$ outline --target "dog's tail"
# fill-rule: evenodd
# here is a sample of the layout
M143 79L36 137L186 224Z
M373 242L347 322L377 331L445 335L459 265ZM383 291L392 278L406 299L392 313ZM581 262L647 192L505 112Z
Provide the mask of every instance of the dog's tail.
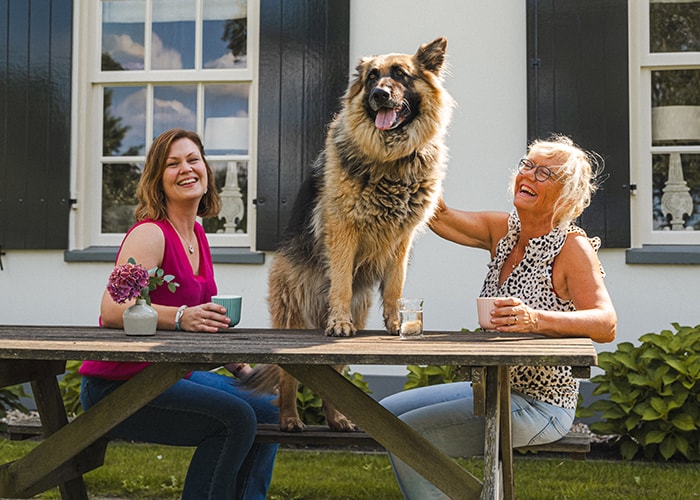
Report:
M274 394L278 393L278 388L280 377L280 367L273 364L257 364L250 373L240 379L241 384L247 389L257 394Z

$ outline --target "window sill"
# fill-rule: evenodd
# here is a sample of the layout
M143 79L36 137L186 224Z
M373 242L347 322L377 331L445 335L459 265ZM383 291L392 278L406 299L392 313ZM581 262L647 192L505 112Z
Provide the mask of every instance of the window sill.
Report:
M642 248L633 248L626 250L626 264L664 264L695 265L700 264L700 245L643 245Z
M264 264L265 260L265 256L264 252L259 252L246 248L222 247L211 247L212 259L215 264ZM64 252L64 262L107 262L114 263L118 248L109 246L105 247L92 246L82 250L69 250Z

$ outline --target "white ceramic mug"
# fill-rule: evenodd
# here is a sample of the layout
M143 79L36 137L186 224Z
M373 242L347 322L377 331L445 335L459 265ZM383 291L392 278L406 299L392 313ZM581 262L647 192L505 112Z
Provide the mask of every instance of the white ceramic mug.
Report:
M495 326L491 320L491 312L494 308L494 301L506 298L504 297L477 297L477 305L478 321L481 328L487 331L495 331Z

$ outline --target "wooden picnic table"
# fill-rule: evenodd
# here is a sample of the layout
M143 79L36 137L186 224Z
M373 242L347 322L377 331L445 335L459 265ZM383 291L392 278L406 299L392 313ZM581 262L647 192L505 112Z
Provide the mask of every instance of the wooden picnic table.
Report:
M213 369L229 362L268 363L278 364L322 397L333 401L338 408L379 443L418 471L451 498L499 498L499 467L503 472L503 498L514 498L508 367L515 365L568 365L579 369L578 376L586 377L598 358L591 340L586 338L548 338L533 334L427 331L423 340L406 341L379 331L362 331L350 338L327 337L319 330L234 329L219 334L161 331L150 337L128 337L120 330L78 326L46 326L0 325L0 387L30 381L46 438L25 456L0 468L0 497L27 497L59 485L63 499L88 499L81 474L101 464L104 451L103 437L112 429L193 369ZM332 365L346 364L421 365L458 365L471 367L478 408L484 411L486 422L483 483L473 476L333 369ZM154 363L69 423L63 407L56 377L64 372L66 361L85 359L116 361L144 361Z

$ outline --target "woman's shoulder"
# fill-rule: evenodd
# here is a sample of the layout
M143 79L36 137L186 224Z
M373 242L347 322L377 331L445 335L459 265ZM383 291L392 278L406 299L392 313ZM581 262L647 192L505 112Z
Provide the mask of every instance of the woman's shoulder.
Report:
M131 257L141 264L152 266L154 263L159 264L162 257L162 252L164 247L165 237L162 228L154 221L145 220L136 224L129 230L122 243L119 255L119 259Z

